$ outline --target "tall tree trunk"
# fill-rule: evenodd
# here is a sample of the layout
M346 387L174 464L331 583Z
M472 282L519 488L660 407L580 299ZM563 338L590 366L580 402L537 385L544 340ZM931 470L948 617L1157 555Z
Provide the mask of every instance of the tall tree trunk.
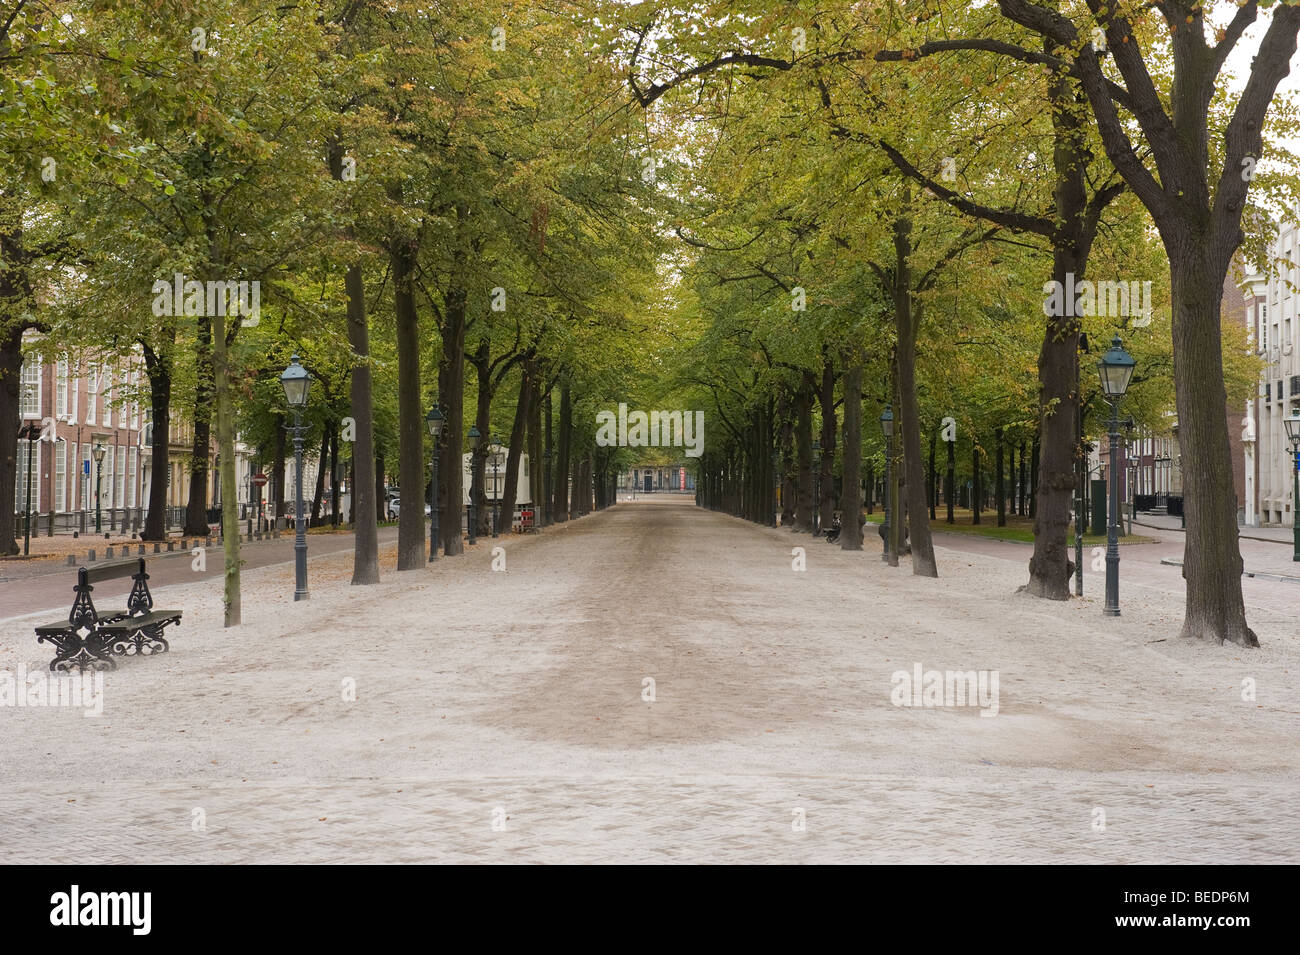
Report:
M344 287L347 298L346 314L348 339L352 354L350 390L351 408L354 430L351 459L351 521L354 531L354 563L351 585L379 584L377 531L379 499L376 489L372 375L362 265L354 261L345 274ZM344 147L337 138L330 138L327 158L332 179L343 181Z
M793 431L789 398L788 393L783 390L778 405L779 428L778 463L780 475L780 526L790 527L793 519L795 490L792 478L794 467Z
M1006 494L1005 510L1008 517L1017 515L1017 467L1016 444L1007 437L1004 429L1004 442L1007 459L1007 473L1005 490Z
M450 557L465 552L460 523L464 510L463 456L464 440L464 365L468 294L463 284L464 254L458 252L453 267L452 283L447 293L441 334L443 346L439 370L439 400L444 408L444 425L439 454L440 511L439 528L444 554Z
M196 341L195 345L196 377L195 403L193 413L193 440L190 464L190 484L183 534L190 536L207 536L210 532L207 516L209 461L211 450L211 419L214 406L212 319L200 313L196 318Z
M220 315L220 307L212 318L212 365L216 407L217 440L219 460L219 476L222 490L221 518L224 558L224 627L240 626L242 617L240 539L235 452L235 424L230 392L229 342L233 335L227 336L226 325L227 316ZM230 318L237 325L240 319L236 315ZM203 532L206 537L207 527L205 516Z
M821 458L819 480L819 506L821 527L826 527L830 525L835 507L833 476L836 446L837 422L834 400L834 393L836 376L832 357L828 349L823 349L823 368L817 396L822 413L822 419L820 432Z
M529 457L529 498L534 514L534 527L543 527L544 462L542 450L542 433L541 428L542 410L540 369L535 359L527 359L524 364L525 380L529 389L528 438L527 452Z
M1018 445L1017 459L1021 465L1017 473L1017 481L1018 493L1015 502L1015 513L1022 517L1026 516L1026 495L1028 494L1026 473L1024 473L1024 439Z
M365 307L362 265L353 263L346 274L348 336L354 363L350 385L351 410L355 425L355 434L352 448L353 478L351 485L354 532L354 565L351 583L356 586L380 583L378 559L378 505L381 492L377 487L373 425L373 391L367 317Z
M1036 431L1032 444L1029 477L1028 515L1031 519L1036 517L1038 495L1037 494L1037 478L1040 468L1040 441Z
M322 431L322 441L320 454L318 460L316 480L310 514L310 526L316 526L320 521L320 515L325 493L325 474L328 464L329 444L331 423L327 421Z
M931 521L935 521L939 494L939 480L936 462L938 435L938 429L931 429L930 439L928 470L928 484L927 491L929 502L929 517Z
M285 428L286 420L285 415L278 412L275 416L275 436L273 471L272 479L274 486L274 515L277 519L286 515L286 481L287 465L286 432Z
M543 403L542 422L544 429L544 451L542 461L536 465L542 473L541 494L535 499L544 502L544 526L554 523L554 469L553 419L552 396L553 386L547 386Z
M894 224L895 272L894 302L897 342L896 357L898 384L903 451L904 488L913 575L937 577L937 568L928 519L927 496L921 447L919 403L917 397L915 371L915 350L917 333L922 319L922 304L913 298L909 259L912 253L910 216L900 215Z
M570 390L568 382L561 382L561 397L558 429L559 438L555 461L553 496L554 503L552 518L555 523L562 523L568 519L569 498L568 489L568 476L572 420L572 414Z
M142 346L149 383L152 428L151 439L150 490L146 520L141 539L147 541L164 541L167 535L167 491L169 467L168 446L172 382L169 351L166 343L162 343L163 352L159 353L142 341ZM174 328L170 331L174 337Z
M1166 242L1172 278L1174 373L1181 461L1197 462L1184 470L1184 503L1187 534L1183 571L1187 586L1182 637L1259 647L1257 636L1247 624L1241 583L1243 566L1239 545L1232 461L1225 411L1227 404L1222 371L1221 310L1222 282L1215 279L1226 274L1228 263L1218 261L1191 234Z
M393 275L398 359L399 475L402 503L398 518L397 571L413 570L425 567L425 523L422 504L425 468L424 438L426 429L422 398L418 315L415 303L414 275L417 249L410 243L400 240L390 251Z
M339 446L339 427L338 422L332 422L330 430L330 472L329 476L330 488L331 522L333 527L337 528L340 521L339 504L340 487L338 466Z
M576 448L571 447L570 454L572 461L572 473L571 477L569 513L573 520L584 515L583 464L583 458L576 452ZM574 441L571 435L570 442Z
M996 526L1001 527L1006 526L1006 498L1004 448L1004 441L1003 430L1000 426L995 429L995 459L996 465L995 486L996 508Z
M1058 315L1048 316L1038 362L1040 388L1038 425L1042 443L1036 486L1034 550L1029 567L1031 577L1023 589L1033 596L1059 600L1068 599L1073 563L1069 558L1068 536L1075 483L1074 454L1077 439L1079 326L1074 302L1068 302ZM1058 229L1053 238L1053 280L1064 290L1072 275L1075 285L1083 280L1096 222L1087 220L1086 131L1078 109L1076 83L1066 76L1054 74L1048 83L1054 131L1055 210Z
M1049 317L1039 357L1039 428L1042 436L1035 491L1034 552L1030 562L1030 580L1024 589L1031 595L1060 600L1068 599L1070 577L1073 571L1067 540L1075 482L1074 466L1077 408L1079 331L1076 319L1068 316ZM1070 250L1059 247L1054 253L1053 279L1065 285L1069 272L1082 281L1081 267Z
M500 513L500 533L507 533L512 529L518 486L518 476L520 461L524 450L526 427L531 410L532 385L529 379L527 364L522 371L515 413L511 431L503 486L499 505Z
M861 443L862 429L861 412L863 367L853 362L845 369L843 380L844 421L843 425L844 443L842 466L842 485L840 542L842 550L863 550L862 526L860 519L862 506L861 481Z
M813 482L812 477L812 407L816 385L811 373L805 372L793 402L793 410L795 418L795 445L796 501L793 527L796 532L811 533L813 528L812 517Z
M10 555L19 553L16 538L16 515L13 505L17 488L17 455L20 403L21 370L23 362L22 349L22 338L25 327L20 324L10 329L0 342L0 555ZM0 270L0 284L5 282L5 275Z
M954 507L956 494L955 475L955 440L947 441L946 492L946 523L955 524Z
M491 451L491 441L492 437L490 415L492 394L490 360L490 342L482 338L477 349L467 360L476 369L477 389L475 424L481 435L479 446L474 451L471 494L475 503L477 536L484 537L490 534L491 513L485 489L488 469L487 459Z

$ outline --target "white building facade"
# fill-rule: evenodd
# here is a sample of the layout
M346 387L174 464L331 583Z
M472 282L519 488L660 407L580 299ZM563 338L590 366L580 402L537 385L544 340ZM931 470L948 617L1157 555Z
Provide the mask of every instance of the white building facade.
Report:
M1264 364L1255 402L1248 404L1243 429L1248 487L1253 482L1253 494L1248 493L1248 525L1294 526L1296 503L1293 499L1293 456L1281 421L1300 406L1300 352L1295 345L1300 320L1300 272L1300 227L1294 222L1283 223L1271 252L1274 263L1273 275L1252 275L1244 282L1248 324L1255 347Z

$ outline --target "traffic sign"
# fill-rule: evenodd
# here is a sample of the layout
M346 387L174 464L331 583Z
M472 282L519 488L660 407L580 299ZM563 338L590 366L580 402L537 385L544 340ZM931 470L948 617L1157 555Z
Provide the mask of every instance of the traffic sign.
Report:
M261 487L265 486L268 482L268 478L266 474L262 473L253 474L252 480L254 485Z

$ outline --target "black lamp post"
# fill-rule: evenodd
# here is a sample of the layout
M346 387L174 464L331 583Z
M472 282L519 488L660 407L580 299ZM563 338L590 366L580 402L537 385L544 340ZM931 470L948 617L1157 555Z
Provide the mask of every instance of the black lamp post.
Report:
M1110 499L1106 559L1105 616L1120 616L1119 599L1119 568L1118 535L1120 528L1119 501L1119 479L1121 472L1119 464L1120 438L1119 406L1126 392L1135 367L1135 360L1123 349L1120 337L1115 334L1110 348L1097 364L1103 393L1111 408L1109 428Z
M288 405L294 412L294 425L287 429L293 434L295 450L295 590L294 601L309 599L306 564L307 548L304 515L302 462L303 440L306 429L302 424L301 413L307 403L311 376L300 363L298 355L294 354L289 365L280 377Z
M499 439L494 435L490 440L490 449L492 454L493 468L493 515L492 536L495 538L499 536L500 510L500 494L498 477L500 460L500 450Z
M893 496L892 491L892 439L894 428L894 418L891 405L887 405L880 418L881 427L885 440L885 459L886 467L883 500L884 508L883 535L884 545L881 559L892 566L897 566L898 558L893 548L892 523Z
M430 497L431 522L429 562L437 559L439 546L438 537L438 462L439 440L443 424L443 415L436 402L426 416L428 431L433 440L432 461L432 473Z
M812 535L817 536L818 531L820 495L820 440L814 439L812 446L813 489L812 514Z
M1293 460L1293 492L1292 505L1293 537L1293 561L1300 562L1300 514L1296 513L1300 505L1300 408L1296 408L1288 418L1284 419L1283 423L1288 438L1292 446Z
M102 464L106 451L102 443L95 443L93 453L96 464L95 500L96 514L95 525L97 534L102 531L101 512L101 490Z
M471 426L467 436L471 447L471 476L470 499L468 507L468 543L472 545L476 543L476 526L475 489L477 485L479 458L476 452L480 442L481 435L476 426Z

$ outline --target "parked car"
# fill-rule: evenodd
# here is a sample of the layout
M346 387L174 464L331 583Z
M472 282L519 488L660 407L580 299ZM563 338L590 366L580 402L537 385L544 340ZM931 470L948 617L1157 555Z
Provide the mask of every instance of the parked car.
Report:
M396 497L389 500L388 508L394 518L398 517L400 513L400 498ZM424 513L426 517L431 516L431 510L430 506L427 502L424 506Z

